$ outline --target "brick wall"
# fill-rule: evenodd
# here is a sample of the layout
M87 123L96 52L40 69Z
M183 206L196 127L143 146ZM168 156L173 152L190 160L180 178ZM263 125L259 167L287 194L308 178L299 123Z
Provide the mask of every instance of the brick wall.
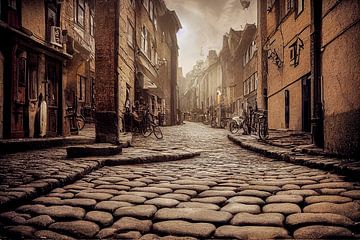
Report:
M269 127L275 129L280 128L284 128L285 124L285 115L281 113L282 109L276 109L280 106L284 106L284 91L289 89L290 95L290 122L289 129L294 130L302 130L302 110L301 112L302 105L301 88L298 83L302 77L306 75L311 71L310 36L311 32L310 25L311 10L310 5L310 0L304 0L304 9L297 17L294 10L284 17L277 28L276 25L275 6L267 16L267 24L268 40L265 46L269 52L277 55L281 62L280 67L273 63L273 59L268 59L267 64L268 68L267 85L268 89L269 115ZM297 43L302 46L299 56L299 62L297 66L292 66L290 59L291 45Z
M343 1L339 2L327 0L323 2L322 43L323 50L322 57L322 75L324 106L324 130L325 148L331 151L340 153L346 155L360 156L360 132L359 128L360 124L360 70L359 66L360 58L360 28L359 19L360 5L359 1Z
M97 141L102 142L117 141L119 132L118 127L119 119L117 114L118 104L118 79L116 55L118 47L117 39L119 30L117 21L120 21L117 17L118 7L117 0L97 0L95 8L96 16L95 14L96 29L95 33L96 45L96 74L95 97L97 111L96 116L96 135Z
M41 40L45 41L45 1L44 1L23 0L22 3L22 12L21 14L22 26L32 32L36 38L40 38Z

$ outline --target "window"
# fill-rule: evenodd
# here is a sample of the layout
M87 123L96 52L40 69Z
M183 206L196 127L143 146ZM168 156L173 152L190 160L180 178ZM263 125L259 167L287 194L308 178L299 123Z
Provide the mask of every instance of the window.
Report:
M89 31L91 36L94 36L94 32L95 28L94 23L94 15L93 11L90 11L89 26L89 30L91 31Z
M79 101L85 101L85 96L86 82L86 78L83 76L79 75L79 80L78 97Z
M149 12L150 18L153 22L154 18L154 5L152 0L150 0L149 3Z
M59 6L56 2L57 1L47 1L46 8L46 20L47 18L46 25L46 37L48 41L51 41L51 27L56 26L57 28L60 24L59 23L59 15L60 11Z
M296 14L298 15L303 11L304 5L304 0L297 0L296 3L297 3L296 8Z
M294 0L286 0L286 14L290 12L294 7Z
M148 34L147 30L145 26L143 26L141 33L141 48L144 52L146 54L148 50Z
M134 47L134 28L130 22L129 20L128 23L128 39L127 39L130 46L133 47Z
M77 24L78 24L82 27L84 27L85 13L85 0L75 0L75 19Z
M1 8L0 11L1 18L7 22L7 23L13 27L18 28L21 26L20 14L21 10L20 4L21 4L19 0L8 0L6 1L2 0L2 3L0 7Z

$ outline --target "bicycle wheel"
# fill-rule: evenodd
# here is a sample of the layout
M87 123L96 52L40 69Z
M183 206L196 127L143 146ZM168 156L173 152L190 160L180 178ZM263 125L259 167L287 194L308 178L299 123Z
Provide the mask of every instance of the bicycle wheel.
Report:
M231 121L230 124L229 128L231 133L235 134L236 133L239 131L239 127L236 121Z
M143 127L141 131L141 132L144 137L148 137L152 134L153 130L153 128L149 125L144 127Z
M259 138L262 140L266 140L268 138L268 134L267 127L265 122L261 121L259 124Z
M85 124L85 118L81 115L76 117L76 122L78 130L82 130L84 128Z
M153 128L153 132L156 138L158 139L162 139L163 137L163 135L160 127L158 126L154 126Z
M224 129L226 128L227 122L225 119L222 119L220 123L220 127Z

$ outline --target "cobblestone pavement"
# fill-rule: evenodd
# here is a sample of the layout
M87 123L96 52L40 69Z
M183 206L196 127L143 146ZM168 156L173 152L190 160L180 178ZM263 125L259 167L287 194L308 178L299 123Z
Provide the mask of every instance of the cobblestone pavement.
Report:
M185 239L210 238L268 239L273 238L360 238L358 225L360 218L360 189L359 182L349 182L342 176L306 167L262 157L239 147L228 140L226 130L212 129L201 124L189 123L185 125L163 129L166 139L159 141L152 139L134 141L136 146L152 148L155 152L166 148L181 149L202 149L202 155L193 159L171 162L105 167L92 172L76 182L53 191L13 210L0 214L0 224L9 236L22 236L26 238L44 238L61 239L84 238L171 239L181 236Z

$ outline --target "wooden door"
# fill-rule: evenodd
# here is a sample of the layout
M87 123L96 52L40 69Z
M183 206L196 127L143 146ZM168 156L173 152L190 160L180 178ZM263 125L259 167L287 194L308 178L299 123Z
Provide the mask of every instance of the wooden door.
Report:
M12 56L12 60L11 95L11 128L10 132L11 138L21 138L25 137L25 126L24 122L25 114L25 106L26 84L26 64L27 66L26 52L20 49L16 46L13 51Z
M53 137L61 134L61 100L60 96L61 86L61 72L62 72L60 63L53 60L47 59L46 70L47 75L46 76L46 92L45 97L47 105L47 136Z

